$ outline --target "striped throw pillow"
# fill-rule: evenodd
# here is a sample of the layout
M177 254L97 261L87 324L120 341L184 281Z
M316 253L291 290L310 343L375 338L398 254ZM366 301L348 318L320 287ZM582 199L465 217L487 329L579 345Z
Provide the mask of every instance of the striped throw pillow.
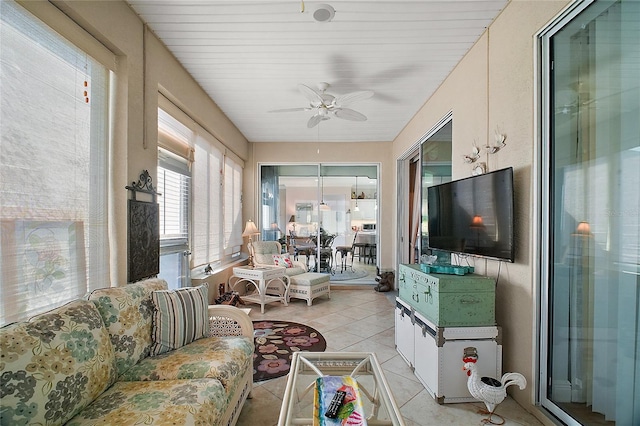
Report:
M158 355L181 347L205 336L208 329L208 283L197 287L174 290L161 290L152 292L152 300L155 307L153 321L153 344L151 348L151 355Z

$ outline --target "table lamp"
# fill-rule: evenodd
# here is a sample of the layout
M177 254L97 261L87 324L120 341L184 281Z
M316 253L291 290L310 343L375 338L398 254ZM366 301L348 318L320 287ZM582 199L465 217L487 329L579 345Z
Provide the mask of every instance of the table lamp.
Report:
M248 237L249 239L248 245L249 251L249 266L252 267L254 266L253 261L252 251L253 249L252 244L253 240L252 239L253 235L258 235L260 233L254 222L251 219L246 222L245 228L242 234L243 237Z

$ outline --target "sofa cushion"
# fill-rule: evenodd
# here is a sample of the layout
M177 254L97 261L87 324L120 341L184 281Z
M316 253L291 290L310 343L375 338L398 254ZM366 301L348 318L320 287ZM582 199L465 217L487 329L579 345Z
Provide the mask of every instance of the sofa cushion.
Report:
M1 374L0 394L2 398L0 417L2 424L62 424L81 411L117 380L114 350L100 314L92 302L84 300L77 300L43 314L37 315L27 322L14 323L0 329Z
M220 382L214 379L131 382L119 382L115 384L84 410L70 421L66 426L107 425L220 425L225 411L228 405L226 393Z
M273 263L277 266L288 268L292 268L293 264L289 254L274 254L272 255Z
M176 350L152 357L146 358L123 374L119 379L123 381L170 380L179 379L212 378L218 379L229 393L234 392L247 369L251 368L253 360L254 344L252 338L244 336L236 337L209 337L198 340Z
M273 255L280 255L280 244L276 241L254 241L252 245L251 249L253 253L255 263L262 265L275 265Z
M306 269L300 266L296 266L298 265L292 267L285 270L285 275L289 276L290 277L297 275L302 274L306 272Z
M208 283L197 287L172 290L153 291L152 300L154 304L153 329L153 345L150 352L155 356L181 347L205 336L208 332Z
M88 297L97 307L109 332L115 352L118 374L122 374L127 369L149 355L152 344L152 327L153 305L151 295L152 291L167 289L167 284L164 280L154 278L120 287L114 287L94 290Z

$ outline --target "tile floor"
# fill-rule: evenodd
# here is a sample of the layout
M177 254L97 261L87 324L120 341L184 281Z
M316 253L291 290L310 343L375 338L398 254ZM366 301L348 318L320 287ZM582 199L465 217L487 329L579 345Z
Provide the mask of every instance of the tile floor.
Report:
M396 292L378 293L369 289L351 289L346 286L342 288L336 283L332 288L330 301L325 295L315 300L310 308L303 300L293 299L288 307L276 302L265 306L265 313L261 314L258 305L247 305L253 308L250 314L251 320L292 320L309 325L321 332L327 341L327 351L368 351L375 352L381 364L407 426L456 425L481 425L484 417L476 411L484 406L481 402L438 405L423 387L397 352L394 345L394 307ZM254 384L252 399L248 399L242 410L237 426L276 426L287 377L280 378ZM542 425L539 421L521 407L510 397L498 406L497 412L506 418L506 426L521 425Z

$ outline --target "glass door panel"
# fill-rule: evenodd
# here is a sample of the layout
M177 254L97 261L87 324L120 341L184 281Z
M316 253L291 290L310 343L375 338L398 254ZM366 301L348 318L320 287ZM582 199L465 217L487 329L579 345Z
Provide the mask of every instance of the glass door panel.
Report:
M278 240L290 250L292 234L301 239L310 239L315 242L317 251L323 243L327 241L327 236L332 236L331 245L334 251L337 246L352 245L356 232L368 235L371 240L368 253L369 260L372 264L376 258L378 211L377 207L378 179L378 169L376 165L346 165L310 164L306 165L261 165L261 177L262 199L260 224L263 240ZM306 260L310 268L316 268L314 255L310 255ZM365 194L360 197L356 195L356 188L358 194ZM335 260L335 252L331 256Z
M431 186L451 181L452 177L451 157L452 147L452 122L450 118L436 131L427 138L421 145L421 174L420 179L422 192L421 197L419 191L416 195L415 205L420 207L420 214L415 214L415 222L411 234L413 240L414 236L420 238L420 243L411 241L411 246L416 248L420 255L425 255L429 254L438 255L435 251L434 254L428 247L428 217L427 188ZM440 256L443 262L449 263L449 254L442 252ZM419 230L417 220L421 220ZM419 197L420 204L417 197Z
M542 356L544 368L542 404L567 423L596 424L607 421L622 425L640 424L640 213L640 78L640 19L640 1L594 1L549 37L549 132L547 178L550 197L544 210L548 220L547 282L543 282L548 295L543 336L547 350Z

